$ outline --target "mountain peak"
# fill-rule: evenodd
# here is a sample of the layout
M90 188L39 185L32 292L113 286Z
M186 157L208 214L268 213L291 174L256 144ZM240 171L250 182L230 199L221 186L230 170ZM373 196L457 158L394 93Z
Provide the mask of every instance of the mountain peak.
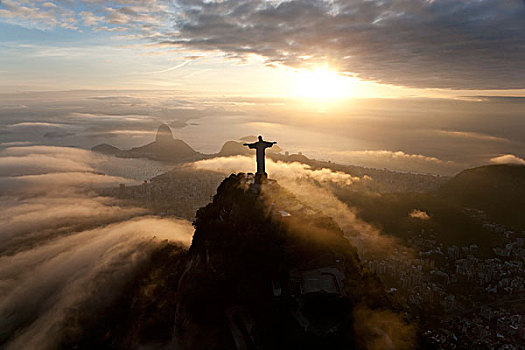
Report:
M367 273L361 264L356 251L333 220L308 207L272 179L258 184L253 174L240 173L229 177L221 183L211 203L198 210L194 225L196 229L183 273L178 283L175 328L175 338L182 344L191 344L190 348L200 349L217 348L232 348L232 334L237 349L310 348L353 349L363 342L364 334L354 332L353 312L356 305L383 310L391 307L381 282ZM202 338L204 331L211 335Z
M172 132L170 128L167 124L164 124L160 125L157 131L156 138L156 142L163 143L169 142L173 141L173 136Z

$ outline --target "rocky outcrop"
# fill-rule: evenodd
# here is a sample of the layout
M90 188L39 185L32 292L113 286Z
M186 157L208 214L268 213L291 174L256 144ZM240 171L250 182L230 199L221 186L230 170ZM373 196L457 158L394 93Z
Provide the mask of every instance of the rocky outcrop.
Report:
M181 348L194 349L271 349L292 348L315 349L323 348L336 349L366 348L365 340L354 332L354 308L359 307L374 309L390 308L390 304L380 281L362 268L355 249L343 236L342 232L334 221L305 206L273 181L258 184L252 175L239 174L231 176L220 185L212 203L199 210L195 222L196 231L179 284L174 338Z

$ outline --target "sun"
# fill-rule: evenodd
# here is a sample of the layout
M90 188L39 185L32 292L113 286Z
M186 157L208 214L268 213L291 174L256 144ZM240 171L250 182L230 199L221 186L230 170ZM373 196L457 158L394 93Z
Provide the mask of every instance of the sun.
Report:
M325 67L308 70L300 70L296 72L296 89L295 93L299 98L314 99L334 99L347 97L353 94L354 79L350 77L347 77Z

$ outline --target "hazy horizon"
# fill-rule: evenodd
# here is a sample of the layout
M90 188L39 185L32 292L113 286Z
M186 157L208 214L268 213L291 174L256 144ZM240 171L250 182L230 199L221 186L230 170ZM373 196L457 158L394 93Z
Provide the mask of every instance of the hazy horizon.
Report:
M100 143L107 143L123 149L144 145L154 140L156 129L161 123L168 123L176 137L185 141L196 150L203 153L217 153L226 141L259 134L278 141L282 150L294 153L301 152L312 158L347 164L406 172L429 173L452 175L464 169L487 164L506 163L524 164L525 138L520 130L524 127L522 111L525 106L525 98L468 97L451 99L433 98L377 98L307 101L303 99L231 96L198 96L170 91L83 91L13 93L0 95L0 120L1 147L21 145L43 145L74 146L88 149Z

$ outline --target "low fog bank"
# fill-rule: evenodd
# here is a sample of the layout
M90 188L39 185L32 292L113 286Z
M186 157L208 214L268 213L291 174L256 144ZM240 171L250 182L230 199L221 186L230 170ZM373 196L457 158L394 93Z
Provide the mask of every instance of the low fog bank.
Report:
M107 160L84 150L64 147L30 146L26 147L9 147L0 152L0 271L0 346L9 349L56 348L66 334L81 332L86 315L93 319L122 294L124 286L132 280L148 262L156 251L165 247L167 241L180 246L189 246L194 229L189 221L150 216L144 209L120 205L117 200L97 195L94 189L103 186L113 186L119 183L135 183L133 179L101 173L101 166L107 166Z

